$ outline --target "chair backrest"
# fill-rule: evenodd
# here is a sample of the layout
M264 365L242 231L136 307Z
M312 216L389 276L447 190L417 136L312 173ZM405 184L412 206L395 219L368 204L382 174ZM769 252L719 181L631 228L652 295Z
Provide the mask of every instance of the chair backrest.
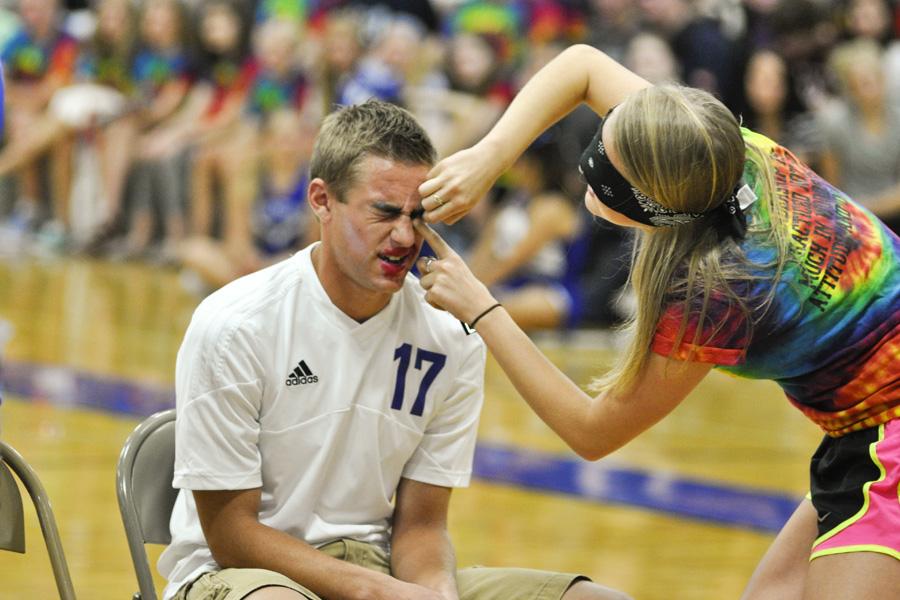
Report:
M45 542L59 595L62 600L75 600L75 594L56 523L47 494L35 472L16 450L0 440L0 501L0 548L21 553L25 552L24 521L22 499L14 478L13 473L19 478L31 498L34 505Z
M15 480L5 462L0 461L0 549L21 553L25 552L24 518L22 498Z
M150 416L140 424L127 439L120 455L117 468L117 491L119 506L139 587L139 597L143 600L157 600L149 563L144 543L168 544L170 540L169 521L178 493L172 486L175 451L175 409L170 409Z

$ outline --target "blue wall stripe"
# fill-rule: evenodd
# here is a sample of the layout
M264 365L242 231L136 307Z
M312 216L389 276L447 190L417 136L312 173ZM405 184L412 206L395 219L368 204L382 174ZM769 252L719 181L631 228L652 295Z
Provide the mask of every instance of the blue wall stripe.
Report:
M588 500L634 506L694 519L771 532L780 530L799 503L800 498L775 492L687 479L664 473L646 472L630 468L608 466L603 460L593 463L570 457L480 442L476 450L474 472L477 477L493 482L501 482L531 489L565 494Z
M169 387L156 387L120 379L108 378L72 370L65 367L8 361L0 365L0 383L4 392L31 399L43 400L59 406L76 405L142 417L164 409L174 407L175 399L174 390Z
M800 499L781 493L682 478L669 474L607 465L605 461L590 463L574 457L488 443L480 440L475 455L474 476L487 482L508 484L528 489L569 495L591 501L627 505L699 520L771 532L779 530L794 510ZM159 387L74 371L64 367L18 362L5 362L0 371L0 383L4 392L30 399L38 399L62 406L82 406L140 417L174 406L174 391L169 387Z

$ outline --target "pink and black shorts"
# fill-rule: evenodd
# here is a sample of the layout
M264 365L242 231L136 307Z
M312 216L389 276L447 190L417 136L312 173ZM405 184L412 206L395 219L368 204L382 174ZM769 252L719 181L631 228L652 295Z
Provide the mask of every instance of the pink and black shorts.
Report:
M818 514L818 536L813 545L811 559L826 555L853 552L877 552L900 559L900 420L895 419L877 427L850 433L838 438L825 437L812 459L811 468L811 500Z

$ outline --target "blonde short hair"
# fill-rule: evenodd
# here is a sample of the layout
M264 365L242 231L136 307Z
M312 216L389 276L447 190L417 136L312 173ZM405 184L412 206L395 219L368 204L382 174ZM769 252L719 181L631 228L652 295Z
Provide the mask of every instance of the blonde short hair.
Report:
M407 164L432 166L436 161L437 154L426 132L409 112L395 105L378 100L370 100L364 103L341 108L325 118L315 144L310 164L310 178L321 178L342 202L346 193L355 183L358 165L369 155Z

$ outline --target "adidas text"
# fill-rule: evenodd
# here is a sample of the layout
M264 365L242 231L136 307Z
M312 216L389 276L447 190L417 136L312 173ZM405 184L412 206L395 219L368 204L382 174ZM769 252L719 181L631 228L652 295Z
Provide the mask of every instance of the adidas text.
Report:
M301 385L318 382L318 378L309 367L303 359L298 364L288 376L286 380L286 385L291 386Z

